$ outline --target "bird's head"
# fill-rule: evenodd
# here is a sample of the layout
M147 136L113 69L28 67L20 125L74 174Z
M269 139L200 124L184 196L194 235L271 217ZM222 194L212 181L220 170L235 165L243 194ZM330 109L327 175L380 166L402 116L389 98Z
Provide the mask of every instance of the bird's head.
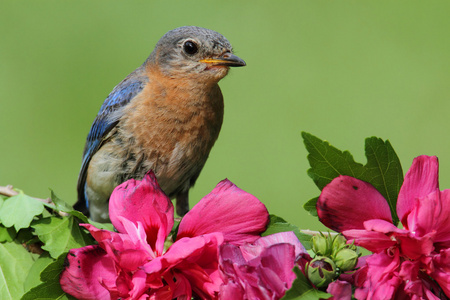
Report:
M197 80L208 82L217 82L228 74L229 67L234 67L245 66L246 64L242 59L233 54L232 47L228 40L222 35L212 30L193 26L186 26L177 28L166 33L158 42L146 63L155 65L165 76L176 78L191 78Z

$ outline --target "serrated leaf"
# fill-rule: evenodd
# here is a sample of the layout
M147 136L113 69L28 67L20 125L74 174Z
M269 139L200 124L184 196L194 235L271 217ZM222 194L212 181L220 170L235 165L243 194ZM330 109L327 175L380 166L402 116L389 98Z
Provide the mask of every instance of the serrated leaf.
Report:
M372 137L366 139L365 146L365 152L367 159L367 163L364 167L366 171L362 175L360 179L370 183L385 197L390 207L394 224L398 224L398 219L396 209L397 198L403 181L403 173L400 161L389 141L384 141L380 138Z
M49 264L41 273L41 280L44 282L33 288L24 295L20 300L37 300L35 299L46 300L56 299L63 300L71 300L76 298L71 296L64 293L61 288L59 281L59 279L67 253L63 253L54 262Z
M25 274L27 274L33 263L32 255L21 245L16 243L0 243L0 299L5 300L16 300L20 298L24 292L24 288Z
M396 204L399 191L403 181L403 171L399 159L389 141L385 141L375 137L367 138L365 142L365 154L367 158L367 163L363 166L362 164L355 162L351 154L347 151L342 151L332 146L327 142L320 139L308 133L302 132L305 146L309 153L308 158L311 167L308 171L308 174L319 188L321 190L335 178L341 175L347 175L371 183L385 198L389 204L394 223L398 224L398 218L396 214ZM311 205L309 204L305 208L311 209Z
M44 207L43 203L38 200L28 196L22 193L17 195L9 198L5 200L0 210L0 220L2 224L6 227L10 227L14 226L17 231L23 228L28 228L31 222L35 216L40 215L44 211Z
M316 205L318 200L318 197L314 197L316 198L311 199L304 204L303 207L309 214L316 217L318 216L317 211Z
M35 233L44 244L41 249L47 250L54 259L69 249L82 247L93 243L92 237L83 230L73 216L63 217L64 218L54 217L45 218L32 222L34 223L30 226L35 229Z
M284 300L312 300L327 299L333 296L332 295L322 291L313 288L306 277L296 265L293 270L297 277L294 281L291 288L289 289L281 299Z
M347 175L357 178L364 172L363 165L355 162L352 155L347 151L342 151L330 145L327 141L323 141L316 137L306 132L302 132L302 136L304 140L305 147L309 153L307 157L311 167L307 172L308 174L319 188L321 190L335 178L341 175Z
M266 236L272 234L283 232L293 231L301 243L307 250L311 248L311 244L310 242L312 237L309 235L302 233L297 226L294 225L289 223L282 218L278 216L274 215L270 215L270 221L268 226L266 230L262 235L262 236Z

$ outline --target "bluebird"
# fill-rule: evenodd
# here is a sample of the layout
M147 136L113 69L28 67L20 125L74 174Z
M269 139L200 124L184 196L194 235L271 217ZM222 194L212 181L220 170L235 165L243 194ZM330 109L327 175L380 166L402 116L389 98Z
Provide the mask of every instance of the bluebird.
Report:
M113 89L104 102L90 129L84 149L82 164L77 183L78 201L73 207L83 212L95 221L109 221L108 202L113 189L122 182L132 178L140 180L149 170L153 170L163 191L171 198L176 198L176 210L178 215L182 216L189 210L188 193L190 188L196 181L219 134L223 119L223 98L218 82L227 75L230 67L246 66L245 62L233 53L232 46L224 36L212 30L191 26L185 26L167 32L157 43L153 51L143 64L130 74Z

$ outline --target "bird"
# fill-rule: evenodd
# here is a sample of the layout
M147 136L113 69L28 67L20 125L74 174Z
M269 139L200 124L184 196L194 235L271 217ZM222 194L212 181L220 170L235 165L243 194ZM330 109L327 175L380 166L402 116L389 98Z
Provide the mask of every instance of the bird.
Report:
M184 26L169 31L161 37L144 63L132 72L115 87L101 106L88 134L83 153L83 157L77 184L78 199L73 208L82 212L92 220L99 222L109 222L108 206L109 198L115 187L130 179L141 180L148 171L153 171L161 188L169 198L176 199L176 211L179 216L185 215L189 210L189 190L195 183L219 134L223 122L224 106L223 96L218 82L228 74L230 67L246 66L245 61L233 53L233 49L230 43L222 34L209 29L193 26Z

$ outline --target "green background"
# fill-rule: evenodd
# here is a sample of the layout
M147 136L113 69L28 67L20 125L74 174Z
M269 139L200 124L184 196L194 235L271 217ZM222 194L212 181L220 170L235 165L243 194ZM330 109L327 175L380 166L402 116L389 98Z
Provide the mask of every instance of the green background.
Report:
M270 211L303 228L322 229L317 220L303 211L302 204L320 192L305 173L309 166L300 133L306 131L329 141L338 148L350 150L358 161L365 163L364 139L370 135L390 140L402 162L404 171L408 169L414 156L422 154L438 155L441 165L441 188L450 187L450 142L448 138L450 103L450 1L148 1L1 1L0 8L0 185L11 184L33 196L48 197L50 187L62 198L73 203L76 197L75 188L85 139L93 120L105 98L115 85L144 61L159 38L167 31L183 25L195 25L215 30L226 36L234 46L235 52L247 62L247 67L232 70L221 83L225 101L225 118L221 134L196 185L191 191L191 205L196 202L224 178L229 179L264 202Z

